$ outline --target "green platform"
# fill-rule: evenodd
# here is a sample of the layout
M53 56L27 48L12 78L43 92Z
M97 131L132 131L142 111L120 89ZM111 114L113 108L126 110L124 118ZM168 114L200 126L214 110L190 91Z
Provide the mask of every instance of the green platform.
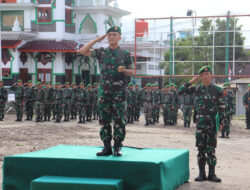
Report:
M185 149L142 149L124 148L122 149L123 155L122 157L116 157L112 156L104 157L97 157L95 152L100 151L101 147L80 146L60 145L58 146L35 152L28 153L12 156L5 157L3 167L3 190L30 190L31 181L43 176L60 176L69 177L92 178L123 179L123 186L125 190L172 190L189 180L189 151Z
M84 178L70 177L50 176L43 176L32 181L30 190L123 190L123 185L122 180L118 179L113 179L93 178Z

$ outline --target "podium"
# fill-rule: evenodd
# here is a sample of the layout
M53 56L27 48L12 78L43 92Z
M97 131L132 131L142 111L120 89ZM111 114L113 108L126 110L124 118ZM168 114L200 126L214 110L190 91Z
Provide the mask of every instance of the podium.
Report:
M150 149L122 148L123 156L121 157L110 156L104 157L97 157L96 152L100 151L102 147L81 146L59 145L44 150L5 157L3 167L3 190L32 190L32 184L41 182L46 183L53 179L57 185L67 181L68 184L74 184L78 181L83 184L92 180L93 184L97 183L101 183L105 184L105 179L108 183L118 179L120 186L125 190L171 190L176 188L189 180L189 151L185 149ZM99 187L95 190L101 190Z

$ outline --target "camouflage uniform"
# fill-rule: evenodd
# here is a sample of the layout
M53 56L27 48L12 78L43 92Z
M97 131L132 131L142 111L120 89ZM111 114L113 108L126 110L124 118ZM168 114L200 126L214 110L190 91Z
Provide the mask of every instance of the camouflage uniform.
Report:
M36 95L34 89L31 87L26 87L25 90L25 108L27 119L25 120L32 120L33 118L34 110L34 106Z
M93 115L94 119L93 117L94 120L99 118L98 103L98 88L93 88Z
M36 122L42 122L44 115L44 109L46 101L46 93L44 88L37 88L35 89L36 95L36 101L35 105L36 113Z
M148 124L152 123L152 119L153 119L152 115L153 99L153 95L152 91L146 90L143 93L143 99L144 105L143 103L144 112L146 123L146 125L150 125Z
M249 129L250 129L250 91L249 91L246 93L245 94L243 98L243 102L244 106L248 106L248 109L246 109L246 128Z
M13 85L10 89L14 91L15 95L15 107L17 119L16 121L22 121L23 111L24 94L24 90L23 86L19 86L21 87Z
M140 89L136 90L135 91L136 102L135 109L134 120L137 121L139 121L141 108L142 106L142 90L138 90Z
M171 92L173 93L174 99L174 108L171 112L171 117L172 123L170 124L176 125L177 123L177 119L178 109L180 105L178 92L176 90L172 90L171 88Z
M45 94L46 98L45 99L44 114L44 121L48 121L46 120L50 121L51 113L52 108L53 110L53 88L45 88L47 89L43 89L45 90Z
M133 123L134 118L135 106L136 102L135 101L136 97L135 96L135 92L132 90L128 89L126 95L126 99L127 107L126 111L127 123Z
M199 85L195 87L189 87L192 85L189 83L185 83L180 89L180 93L185 93L196 96L195 97L196 106L197 114L196 139L196 145L198 148L198 156L197 154L198 163L202 163L207 162L208 165L216 165L217 160L215 154L215 150L217 143L217 138L216 119L216 115L218 111L218 107L220 103L219 101L222 93L220 88L212 84L210 86L206 87L202 85Z
M71 119L76 119L77 115L77 104L76 106L77 102L77 88L72 88L71 103Z
M62 111L63 107L62 109L63 99L63 90L61 89L55 89L54 92L54 97L55 101L54 104L55 106L56 120L55 122L60 122L62 117Z
M91 88L90 90L87 90L87 97L88 97L87 101L86 116L86 121L90 121L91 123L92 119L93 106L94 96L94 92Z
M111 128L110 124L112 119L111 115L113 115L114 122L115 124L113 137L115 141L123 141L125 137L125 120L124 116L125 104L125 90L127 81L126 80L127 76L123 73L118 72L118 67L123 65L127 69L131 68L132 62L129 52L126 51L119 48L112 50L109 48L100 48L91 51L91 55L99 60L101 76L99 90L98 88L99 104L99 113L100 115L99 122L102 127L100 131L100 135L102 140L106 140L108 141L112 139Z
M192 111L194 104L194 100L192 96L193 95L187 94L184 93L182 97L181 98L182 108L184 120L184 127L190 127L192 112Z
M86 111L87 97L87 93L85 89L83 88L84 89L79 88L77 91L77 97L76 95L77 101L77 107L79 119L79 123L85 123L85 115Z
M169 124L170 124L171 114L171 112L174 108L174 97L172 93L171 92L163 91L165 92L161 92L161 102L163 113L163 121L165 126Z
M51 96L52 103L51 107L52 106L53 121L54 120L56 119L56 107L55 102L56 90L53 86L52 91L52 98Z
M153 113L153 122L155 122L159 123L160 106L160 94L159 89L158 91L157 89L153 91L154 100Z
M71 98L72 90L69 88L64 88L63 91L63 107L64 121L69 121L69 119L71 111L71 105L70 107Z
M1 122L4 118L5 108L6 103L8 99L8 93L6 88L2 87L0 89L0 120Z

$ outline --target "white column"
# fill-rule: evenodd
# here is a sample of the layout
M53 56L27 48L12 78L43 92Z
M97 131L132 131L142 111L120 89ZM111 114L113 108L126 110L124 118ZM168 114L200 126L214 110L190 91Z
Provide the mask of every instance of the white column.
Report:
M54 20L65 20L65 4L64 2L66 1L56 1L56 9L54 9ZM59 40L63 39L63 37L65 33L65 24L66 20L65 22L56 22L56 32L57 38L55 39Z

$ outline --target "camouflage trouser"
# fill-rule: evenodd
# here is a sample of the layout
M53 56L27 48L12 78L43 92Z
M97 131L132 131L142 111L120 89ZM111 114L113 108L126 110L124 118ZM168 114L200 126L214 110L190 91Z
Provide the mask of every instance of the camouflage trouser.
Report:
M99 113L100 115L99 122L102 127L100 131L100 135L102 140L111 140L112 138L112 132L111 125L110 125L112 118L114 121L114 131L113 138L115 141L118 137L122 142L124 140L126 132L125 131L125 103L126 105L125 98L125 93L120 91L116 92L112 92L104 93L103 91L99 91Z
M36 117L42 119L44 115L44 103L38 102L37 100L35 107L36 105Z
M162 106L163 114L163 121L165 125L169 120L170 113L170 109L169 109L168 105L164 105Z
M63 103L63 111L64 117L69 117L71 112L70 100L66 99Z
M73 101L72 103L71 101L71 115L72 117L77 115L77 107L75 102L77 101Z
M145 120L152 120L152 116L153 118L152 113L152 104L149 102L144 102L144 106L143 104L144 110Z
M87 117L92 117L92 109L93 111L92 107L94 106L90 105L87 105L86 114Z
M55 110L56 118L58 119L62 117L62 103L55 103L54 106L55 106Z
M196 130L196 146L198 149L198 156L197 154L198 163L207 162L208 165L216 165L217 160L215 154L215 150L217 143L217 136L215 116L213 117L211 122L210 116L201 116L203 117L198 117L198 122Z
M137 104L135 107L135 117L139 118L140 116L140 104Z
M1 101L0 106L0 117L3 118L4 117L5 109L5 103L2 103Z
M126 114L128 119L133 118L134 118L134 106L132 105L128 105L127 108L127 112L126 110L127 113Z
M23 115L23 102L20 100L16 100L15 103L15 108L17 117L22 117Z
M231 117L230 115L225 113L225 112L221 113L220 114L220 124L224 126L223 127L221 131L221 134L224 136L226 132L226 135L228 135L230 131L230 123Z
M250 129L250 109L249 111L250 107L247 111L246 109L246 120L247 128Z
M83 104L78 103L77 108L78 114L80 119L84 119L85 121L85 105Z
M27 116L33 116L34 112L34 101L26 101L25 104L25 111Z
M192 107L187 105L184 105L183 109L184 123L190 123L191 121L192 111Z
M95 103L94 106L93 111L93 115L98 117L99 115L98 107L98 103Z
M159 114L160 110L158 105L156 106L154 106L153 109L153 118L155 118L155 119L159 117Z
M46 103L44 107L44 116L47 117L51 117L51 106L52 108L51 103Z

